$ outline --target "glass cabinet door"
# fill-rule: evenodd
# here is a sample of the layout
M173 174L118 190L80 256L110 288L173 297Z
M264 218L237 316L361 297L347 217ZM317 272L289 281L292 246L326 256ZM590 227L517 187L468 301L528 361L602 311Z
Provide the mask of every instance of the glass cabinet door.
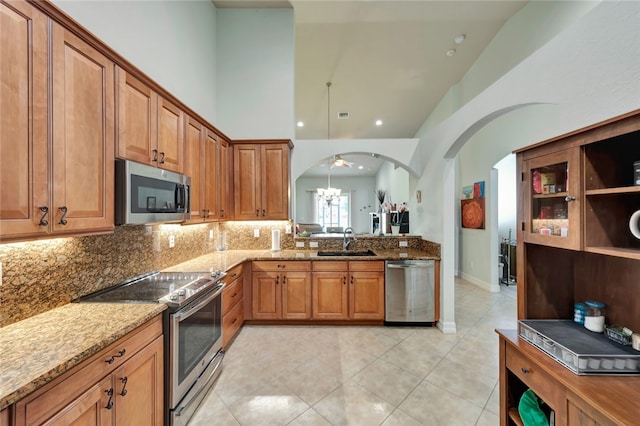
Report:
M579 185L580 167L579 158L580 152L578 147L524 161L522 178L523 192L526 197L523 201L524 215L523 232L525 241L563 248L580 249L580 236L581 230Z

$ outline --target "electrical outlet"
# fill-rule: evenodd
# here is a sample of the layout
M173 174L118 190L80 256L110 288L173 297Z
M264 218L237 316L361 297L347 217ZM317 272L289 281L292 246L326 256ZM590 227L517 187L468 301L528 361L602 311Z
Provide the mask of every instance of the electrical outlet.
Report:
M257 228L252 232L254 232L254 236L255 238L259 238L260 236L260 230L261 229Z
M305 244L305 243L301 241L297 241L299 242L296 242L296 247L299 248L304 248Z
M285 228L285 233L287 234L291 234L292 232L292 226L290 225L286 225Z
M172 235L170 235L169 238L169 248L174 248L175 246L175 237Z
M399 253L399 257L402 258L406 258L408 257L408 253Z
M309 244L310 248L318 248L318 242L316 241L310 241Z
M153 226L147 225L145 227L145 235L152 235L153 232L152 227Z
M209 232L209 239L212 240L213 240L214 236L214 232L215 231L211 230Z
M408 242L406 241L399 241L399 247L408 247Z

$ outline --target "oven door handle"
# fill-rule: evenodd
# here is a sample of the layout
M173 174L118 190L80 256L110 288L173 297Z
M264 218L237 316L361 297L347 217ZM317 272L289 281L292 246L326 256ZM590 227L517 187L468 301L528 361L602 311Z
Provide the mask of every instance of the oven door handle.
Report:
M188 309L179 311L173 315L174 320L181 321L187 318L193 314L198 311L204 306L210 302L221 294L224 288L225 284L221 283L211 294L204 299Z

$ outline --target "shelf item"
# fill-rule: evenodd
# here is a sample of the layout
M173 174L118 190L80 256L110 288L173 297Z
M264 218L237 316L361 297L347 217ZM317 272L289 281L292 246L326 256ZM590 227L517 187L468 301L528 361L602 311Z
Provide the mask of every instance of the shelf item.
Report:
M591 374L607 375L640 374L640 353L625 346L614 343L603 334L590 332L582 326L571 320L520 320L518 324L519 336L549 355L559 363L578 375Z

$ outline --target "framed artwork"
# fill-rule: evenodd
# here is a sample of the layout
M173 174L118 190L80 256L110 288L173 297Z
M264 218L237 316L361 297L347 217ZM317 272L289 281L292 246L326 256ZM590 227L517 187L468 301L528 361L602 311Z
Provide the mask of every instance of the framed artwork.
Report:
M465 199L461 200L461 222L463 228L480 229L485 229L485 198L474 198L472 199Z
M481 181L479 182L474 183L473 188L473 198L484 198L485 190L485 181Z

